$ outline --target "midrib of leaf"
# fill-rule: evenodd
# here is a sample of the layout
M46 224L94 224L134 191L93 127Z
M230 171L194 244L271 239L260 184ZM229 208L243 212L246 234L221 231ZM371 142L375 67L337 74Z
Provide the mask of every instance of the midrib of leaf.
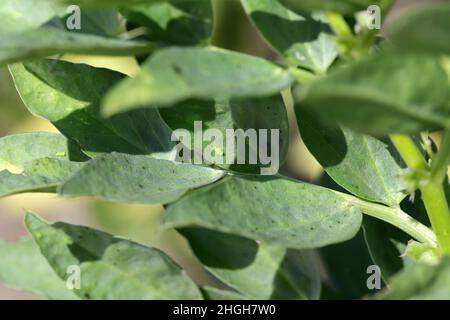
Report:
M390 198L389 205L398 204L398 201L392 195L393 191L389 190L385 180L382 175L378 166L376 160L368 142L368 141L367 137L363 137L363 140L367 148L369 156L371 162L369 162L375 171L376 171L379 182L379 185L384 189L386 193L385 195L389 197ZM378 192L377 193L380 197L380 199L382 195L379 195Z

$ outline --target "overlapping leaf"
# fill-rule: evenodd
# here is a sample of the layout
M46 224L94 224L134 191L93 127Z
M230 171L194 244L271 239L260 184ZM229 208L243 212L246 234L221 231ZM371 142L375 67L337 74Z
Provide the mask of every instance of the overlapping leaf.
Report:
M314 82L308 90L300 89L301 99L298 106L312 109L321 114L324 119L333 119L349 127L361 132L381 136L392 133L414 133L426 130L431 130L449 126L449 113L450 89L448 77L437 58L425 55L387 53L339 70L327 77Z
M167 227L200 227L238 235L256 240L264 241L290 248L302 249L320 247L352 238L360 228L362 217L359 209L353 207L348 197L340 193L320 187L276 177L247 176L243 177L235 177L224 178L223 181L191 193L168 207L164 222Z
M213 17L211 0L169 0L158 2L154 1L127 7L122 11L128 21L134 23L138 26L146 28L146 37L153 41L160 41L176 45L187 45L208 44L210 38L212 34L213 24L212 19Z
M0 242L0 282L8 286L21 290L27 291L48 299L71 300L80 299L73 292L66 287L66 283L56 275L46 260L41 254L38 247L32 239L24 238L15 243L10 243Z
M143 70L135 78L124 81L110 91L103 102L103 111L106 116L145 106L157 105L159 107L171 106L181 101L195 98L208 100L232 98L263 97L278 93L291 84L292 78L289 72L265 60L247 55L216 48L170 48L157 51L143 66Z
M303 140L311 152L324 168L329 175L340 185L348 191L364 199L397 206L406 194L406 187L403 178L404 172L390 154L385 144L375 138L354 132L348 129L342 129L336 126L326 126L316 119L312 114L297 108L297 119Z
M320 292L320 278L317 258L312 252L287 249L278 246L259 244L253 240L209 230L194 228L189 228L179 230L188 240L192 249L199 259L211 273L232 288L238 291L240 295L249 299L318 299Z
M201 299L201 295L197 287L173 261L161 251L140 245L127 240L117 238L102 232L93 229L61 223L49 224L32 214L27 214L25 221L27 227L40 248L42 253L62 280L66 280L68 267L79 266L82 278L80 289L75 289L75 293L82 298L91 299Z
M404 270L394 277L389 284L389 288L377 295L375 298L389 300L393 299L396 300L411 299L415 300L419 299L436 300L450 299L450 258L445 256L438 265L430 265L419 263L406 266Z
M227 101L214 101L189 100L179 104L172 108L164 108L160 109L162 116L168 125L174 130L183 129L189 131L189 137L183 137L175 131L175 133L185 145L190 147L189 151L185 148L185 152L191 152L191 156L196 153L205 157L204 161L213 163L222 168L233 171L251 173L261 173L263 169L269 173L275 174L286 158L289 144L289 126L287 114L281 95L279 94L272 97ZM254 146L244 136L250 137L256 132L256 140L253 140ZM207 129L213 129L216 134L212 137L207 136ZM239 146L245 139L245 153ZM227 146L231 138L234 142L234 147ZM230 139L228 133L231 129L234 134ZM250 164L248 160L255 156L255 161ZM238 129L243 130L242 135L238 134ZM184 141L190 137L190 141ZM263 144L265 137L267 142Z
M107 120L103 119L99 114L99 102L107 90L125 77L121 74L107 69L96 68L86 65L54 60L41 60L23 65L17 64L10 67L17 88L27 108L34 114L50 121L67 137L78 142L82 149L91 154L114 151L130 153L164 153L170 151L174 144L170 141L171 131L161 118L157 110L153 108L122 114Z
M292 64L297 65L311 69L319 73L324 73L338 55L336 43L330 29L322 15L316 13L312 15L306 14L297 14L283 6L278 0L242 0L242 3L247 13L268 43Z
M389 29L389 37L395 45L406 50L411 50L422 51L440 54L450 54L450 43L448 40L448 31L450 28L450 5L447 3L439 3L425 6L415 9L396 20Z
M371 5L375 5L379 4L382 0L280 0L280 2L284 4L293 10L299 12L320 10L318 11L333 11L345 14L351 14L356 12L365 10Z
M41 58L56 54L73 53L122 56L126 55L147 53L154 50L154 45L147 42L129 41L101 36L100 30L94 34L85 33L92 29L92 20L86 19L95 15L96 23L104 27L104 16L87 10L83 15L86 20L84 26L85 30L73 32L66 30L65 22L59 19L66 14L66 7L43 0L4 0L0 6L0 19L4 22L0 28L0 64L10 63L35 58Z
M112 201L132 203L166 203L174 201L187 191L216 181L223 176L223 172L205 167L176 163L166 160L152 158L148 156L132 156L123 154L114 153L97 157L89 162L63 185L60 191L62 195L73 196L93 196Z
M76 145L67 141L63 136L57 134L41 133L32 133L9 136L0 139L0 196L4 196L22 192L39 191L55 191L55 188L82 166L82 163L68 161L73 160L79 161L85 159Z

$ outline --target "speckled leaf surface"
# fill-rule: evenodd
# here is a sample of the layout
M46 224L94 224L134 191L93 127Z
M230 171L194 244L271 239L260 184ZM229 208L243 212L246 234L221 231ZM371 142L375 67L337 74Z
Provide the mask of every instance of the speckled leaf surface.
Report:
M273 95L290 86L292 78L289 72L266 60L244 54L216 48L175 48L162 49L155 53L142 67L142 71L134 78L123 81L109 92L103 102L103 113L109 116L146 105L150 106L167 107L184 100L199 98L208 100L232 98L261 97Z
M406 195L406 187L403 177L405 173L390 154L385 144L379 140L369 136L357 133L349 129L342 129L336 126L327 126L318 121L312 114L298 110L297 119L303 140L310 151L336 183L355 195L364 199L389 205L398 205Z
M61 188L60 193L67 196L95 196L109 201L146 204L155 203L168 203L177 199L188 190L215 182L223 176L223 172L205 167L191 165L172 162L167 160L151 158L147 156L133 156L122 154L114 153L107 155L100 156L92 160L65 183Z
M30 213L26 217L25 222L28 229L39 246L41 251L60 278L66 279L68 266L79 266L81 273L81 288L74 290L76 294L83 298L90 299L149 299L153 300L166 299L201 299L200 291L190 278L167 256L162 252L127 240L121 239L93 229L61 223L50 224Z
M199 227L229 233L286 247L301 249L321 247L329 244L348 240L356 234L361 225L362 216L359 210L351 205L348 196L317 186L277 177L245 176L247 177L229 177L214 185L203 188L184 197L168 207L168 211L164 219L165 227Z

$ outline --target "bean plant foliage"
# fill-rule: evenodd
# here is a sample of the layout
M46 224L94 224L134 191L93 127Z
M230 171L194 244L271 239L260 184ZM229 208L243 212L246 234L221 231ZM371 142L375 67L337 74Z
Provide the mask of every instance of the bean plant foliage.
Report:
M164 252L99 230L57 222L51 223L28 211L24 219L29 236L15 243L0 242L0 280L7 285L51 299L300 299L358 298L375 299L450 299L450 218L447 170L450 158L450 41L450 4L446 2L408 11L382 31L369 28L360 15L371 5L377 5L383 21L393 3L388 0L240 0L243 9L263 40L278 56L272 60L226 49L213 41L220 8L214 0L69 0L1 0L0 5L0 64L7 65L23 102L33 115L50 121L60 133L26 133L0 138L0 197L27 192L53 192L64 197L90 196L117 203L164 204L166 210L161 228L174 228L187 240L193 253L216 281L217 286L200 286ZM314 184L296 180L278 171L271 175L261 174L264 162L225 164L218 160L231 154L223 145L196 144L194 153L214 150L218 162L175 161L172 156L182 142L172 139L177 128L195 135L195 121L224 134L230 129L279 130L278 140L265 141L282 165L287 156L290 131L295 119L307 148L326 171L322 179ZM115 71L66 61L66 53L105 56L135 56L140 70L133 78ZM81 7L81 29L71 30L67 25L69 4ZM68 270L75 265L80 269L81 280L78 287L68 288ZM371 266L382 276L381 287L372 290L369 270ZM293 100L295 115L290 124L288 118L288 103Z

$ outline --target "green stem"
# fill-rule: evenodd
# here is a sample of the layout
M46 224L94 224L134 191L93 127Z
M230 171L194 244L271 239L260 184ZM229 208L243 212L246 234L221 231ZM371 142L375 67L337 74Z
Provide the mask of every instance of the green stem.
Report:
M292 67L288 69L294 77L296 81L302 84L304 84L310 82L316 78L316 75L308 71L301 69Z
M442 183L436 183L432 181L420 188L422 195L422 199L424 203L434 231L436 235L441 253L445 253L450 254L450 212L443 188Z
M430 245L436 248L436 236L429 228L414 219L399 208L393 208L378 204L365 201L354 197L351 201L352 204L361 209L361 211L365 214L376 218L382 220L395 226L419 241Z
M439 151L433 160L432 164L431 173L431 179L437 183L444 181L448 171L448 164L450 160L450 130L447 130L444 135L443 139L440 145Z
M448 159L448 148L450 148L450 138L446 133L446 137L443 142L442 148L435 161L439 164L433 165L434 173L431 178L425 179L419 183L423 201L428 215L434 231L436 235L441 253L450 253L450 212L443 187L441 176L447 172L440 168L446 167ZM391 139L409 168L419 171L429 172L429 168L424 158L411 138L405 135L391 135ZM445 162L445 166L441 165Z
M339 14L332 12L328 12L325 14L328 22L332 30L338 37L343 38L353 38L353 35L354 36L352 31L343 17Z
M427 164L423 156L417 146L414 142L409 136L405 135L395 134L390 135L391 140L409 168L419 171L426 171L428 168Z

